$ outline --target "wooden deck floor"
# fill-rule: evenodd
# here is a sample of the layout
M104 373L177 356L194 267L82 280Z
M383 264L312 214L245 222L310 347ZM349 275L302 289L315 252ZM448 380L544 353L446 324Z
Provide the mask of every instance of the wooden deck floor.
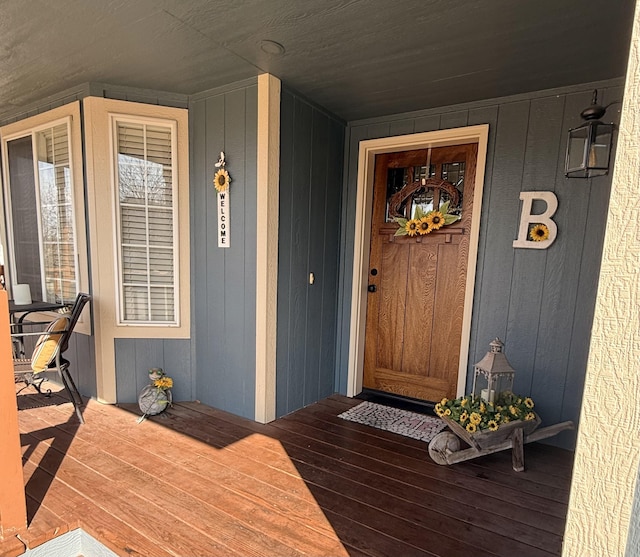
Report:
M179 403L162 415L138 425L131 411L90 401L84 412L86 424L80 427L69 404L54 396L44 407L39 396L20 394L19 412L30 528L23 538L32 547L79 526L119 555L153 557L170 556L423 556L506 556L547 557L561 553L573 453L538 444L525 445L526 472L513 473L508 451L452 466L439 466L430 460L425 443L341 420L336 415L360 401L335 395L266 426L196 403Z

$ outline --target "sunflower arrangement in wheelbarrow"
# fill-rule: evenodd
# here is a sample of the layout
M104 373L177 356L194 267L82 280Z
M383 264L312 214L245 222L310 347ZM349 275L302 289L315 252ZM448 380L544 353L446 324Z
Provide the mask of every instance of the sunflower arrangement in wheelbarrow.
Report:
M444 398L434 407L437 415L454 421L461 425L468 432L472 434L478 431L484 430L495 431L499 429L501 425L517 421L532 421L537 419L534 410L534 401L529 397L519 396L509 391L505 391L493 402L488 402L481 398L469 395L455 399Z

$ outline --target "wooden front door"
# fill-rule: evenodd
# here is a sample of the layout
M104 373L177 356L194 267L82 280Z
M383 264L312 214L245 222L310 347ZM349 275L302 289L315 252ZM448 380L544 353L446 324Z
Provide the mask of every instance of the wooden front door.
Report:
M465 294L477 153L477 143L377 155L375 162L375 176L369 269L363 387L429 401L456 396ZM450 213L459 215L460 220L424 234L396 236L399 225L394 219L394 213L411 220L419 206L418 215L437 210L448 200Z

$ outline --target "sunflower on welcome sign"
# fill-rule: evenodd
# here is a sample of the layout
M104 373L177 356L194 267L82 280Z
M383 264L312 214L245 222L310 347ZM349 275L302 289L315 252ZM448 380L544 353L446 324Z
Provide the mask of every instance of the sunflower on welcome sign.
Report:
M228 171L221 167L215 174L213 183L215 187L218 192L223 192L227 190L229 186L231 180Z

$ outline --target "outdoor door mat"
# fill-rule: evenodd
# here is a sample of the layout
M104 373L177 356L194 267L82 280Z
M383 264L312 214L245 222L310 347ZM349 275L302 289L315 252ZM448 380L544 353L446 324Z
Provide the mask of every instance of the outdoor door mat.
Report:
M350 421L366 425L416 439L428 442L441 431L446 428L446 424L440 418L428 416L371 402L366 401L342 413L337 417Z

